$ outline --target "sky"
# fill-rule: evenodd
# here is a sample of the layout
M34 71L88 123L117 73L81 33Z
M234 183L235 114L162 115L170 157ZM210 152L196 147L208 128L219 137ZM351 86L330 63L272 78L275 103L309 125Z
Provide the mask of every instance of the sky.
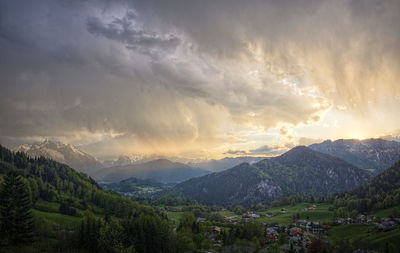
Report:
M360 139L376 137L399 138L400 98L400 0L302 0L296 1L250 0L246 1L226 0L189 1L185 0L97 0L39 0L33 1L5 0L0 3L0 143L12 148L22 144L51 139L73 144L98 157L109 158L124 154L162 155L192 158L214 158L245 155L276 155L296 145L307 145L327 139L353 138Z

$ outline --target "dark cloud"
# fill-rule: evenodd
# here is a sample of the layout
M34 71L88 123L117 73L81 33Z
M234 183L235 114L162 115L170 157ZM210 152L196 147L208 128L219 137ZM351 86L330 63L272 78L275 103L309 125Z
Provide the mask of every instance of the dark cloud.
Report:
M275 147L276 148L266 145L265 145L258 148L250 150L249 151L250 154L259 155L270 155L279 154L283 152L279 150Z
M181 42L180 38L173 34L158 34L155 32L147 32L137 25L136 14L129 10L122 18L114 18L110 23L106 24L98 17L89 17L87 20L87 30L91 33L98 36L103 36L108 39L117 41L125 44L128 49L135 50L140 52L157 58L168 51L176 49Z
M153 0L141 1L19 1L0 2L0 142L14 143L29 142L45 137L52 137L88 147L95 153L94 143L101 154L139 150L159 152L167 151L194 153L198 150L207 150L222 143L230 144L236 141L225 134L250 125L266 129L283 125L291 126L313 124L334 104L346 105L350 109L358 107L372 108L382 101L391 101L398 107L398 101L393 99L399 92L399 34L395 25L399 20L399 1L316 1L312 0L292 1L183 1L178 0L158 1ZM270 146L248 152L268 154L280 149ZM294 136L284 131L284 136Z
M222 154L233 155L237 155L239 156L244 155L248 155L248 152L243 150L231 150L231 149L227 151Z
M252 155L272 155L272 156L281 154L288 150L287 149L287 148L276 145L274 146L264 145L260 147L255 149L249 150L249 152L248 153Z
M243 156L273 156L281 154L285 152L288 148L284 146L283 147L279 146L274 146L264 145L255 149L247 150L249 151L243 150L234 150L230 149L227 151L222 154L228 155Z

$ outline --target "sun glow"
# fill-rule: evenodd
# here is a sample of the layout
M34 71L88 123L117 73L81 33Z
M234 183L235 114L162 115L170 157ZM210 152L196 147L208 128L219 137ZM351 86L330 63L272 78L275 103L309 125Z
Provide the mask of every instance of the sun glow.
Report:
M363 134L359 132L354 132L352 133L348 136L352 139L363 140L368 138Z

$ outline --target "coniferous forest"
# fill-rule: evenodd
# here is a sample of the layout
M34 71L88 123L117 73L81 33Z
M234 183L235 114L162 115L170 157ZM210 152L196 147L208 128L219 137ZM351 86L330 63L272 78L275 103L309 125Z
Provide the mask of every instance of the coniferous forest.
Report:
M14 153L4 147L0 147L0 169L1 179L0 204L1 248L7 252L134 252L181 252L186 247L184 242L178 241L177 236L165 217L152 208L122 197L112 192L103 190L87 175L77 172L68 166L42 157L38 158L31 158L22 153ZM65 226L53 222L44 215L33 215L32 210L42 210L49 207L39 205L39 203L54 203L59 207L55 212L62 215L60 219L64 217L73 217L80 221L74 225Z
M161 252L200 252L206 250L213 252L254 252L262 248L270 252L280 252L289 239L288 252L351 252L367 242L361 238L342 241L334 232L331 240L330 231L314 235L308 244L298 244L291 242L293 225L286 226L287 222L296 224L300 220L317 220L323 222L324 229L330 226L339 231L344 226L337 226L336 221L343 219L351 219L356 224L364 224L357 220L360 214L370 215L384 211L391 217L400 217L398 183L399 163L373 179L367 184L345 194L336 194L324 197L296 196L285 198L275 201L269 206L256 205L250 206L205 206L189 200L160 196L153 198L129 198L123 197L114 192L102 189L92 178L65 165L44 157L32 158L21 152L13 152L0 145L0 173L1 177L0 204L1 249L5 252L142 252L146 253ZM399 236L396 229L384 234L390 236L372 247L379 250L386 249L394 253L399 247L398 242L393 239ZM368 230L368 236L381 236L382 232L373 229L372 225L365 225ZM318 206L325 210L317 215L307 210ZM269 222L263 215L277 218L281 223ZM297 208L305 206L305 211ZM271 231L277 234L271 237Z

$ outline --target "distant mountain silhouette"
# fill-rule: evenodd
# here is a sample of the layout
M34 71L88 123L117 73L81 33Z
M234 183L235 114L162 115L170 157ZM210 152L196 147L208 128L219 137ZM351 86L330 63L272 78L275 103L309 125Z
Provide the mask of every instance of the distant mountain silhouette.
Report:
M143 179L151 179L163 183L177 183L195 177L206 175L211 172L199 168L195 168L182 163L172 162L166 159L159 159L139 164L121 166L117 166L103 169L94 174L93 177L97 180L101 182L116 182L133 177Z

